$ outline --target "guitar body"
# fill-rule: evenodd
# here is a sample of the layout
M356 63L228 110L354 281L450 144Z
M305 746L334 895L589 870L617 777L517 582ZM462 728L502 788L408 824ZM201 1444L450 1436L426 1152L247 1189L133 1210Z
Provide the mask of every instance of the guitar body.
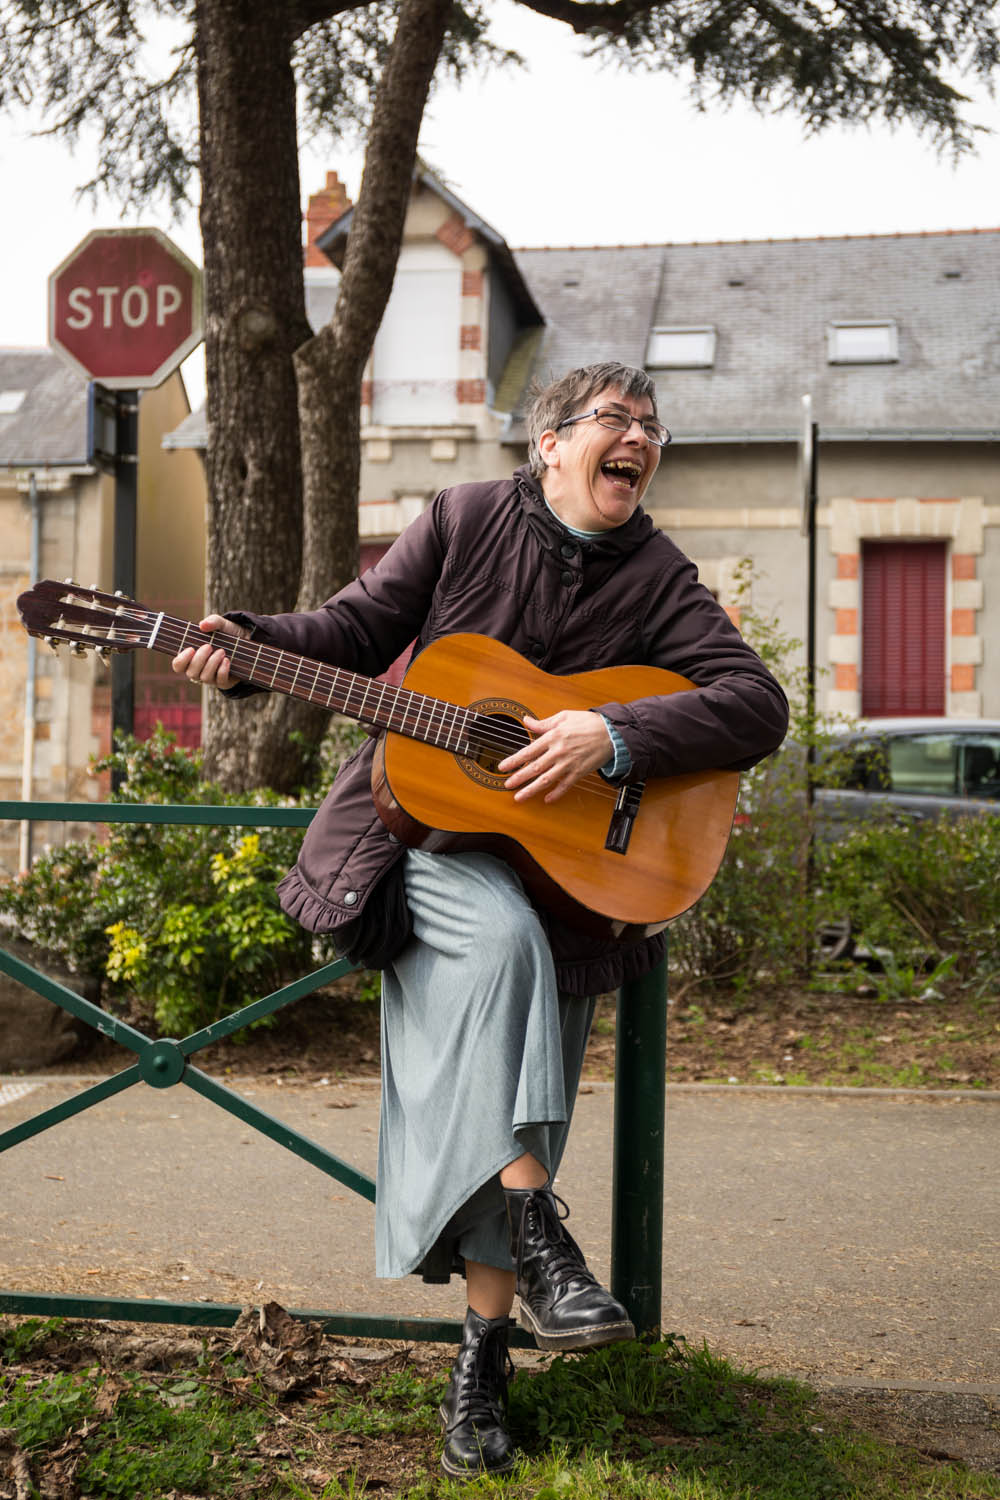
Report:
M512 864L538 903L591 932L613 938L654 932L698 900L716 873L730 836L739 782L738 772L712 770L650 780L645 785L624 852L606 846L618 792L594 772L551 805L538 796L518 804L495 769L496 757L474 759L389 731L382 738L373 770L373 792L381 820L408 846L443 852L472 848L497 853ZM568 676L547 675L504 644L479 635L452 635L431 643L409 667L402 686L494 718L524 739L520 724L526 714L541 719L565 709L582 709L689 689L692 685L680 675L648 666L616 666Z

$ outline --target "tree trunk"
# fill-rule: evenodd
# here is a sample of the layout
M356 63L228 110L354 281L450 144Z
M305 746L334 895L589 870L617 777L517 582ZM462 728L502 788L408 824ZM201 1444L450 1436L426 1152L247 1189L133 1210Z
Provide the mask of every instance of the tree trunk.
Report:
M410 196L418 136L427 96L452 9L451 0L403 0L390 54L376 97L361 189L349 236L338 299L330 324L296 352L303 467L304 537L299 609L312 608L354 577L357 569L361 383L365 365L391 292Z
M391 292L410 196L418 136L427 96L452 9L452 0L403 0L389 58L376 96L361 188L351 227L336 307L330 324L296 351L303 474L304 520L303 554L298 609L313 609L356 576L358 567L361 384L365 365ZM316 753L327 719L308 705L288 703L285 721L306 755Z
M304 302L294 76L291 64L292 35L285 6L265 0L197 0L195 29L200 120L207 382L209 511L207 549L207 602L211 609L251 608L272 613L292 608L298 595L302 536L301 467L293 350L310 337ZM301 755L289 745L283 698L271 694L233 705L214 692L206 694L206 772L233 790L264 784L287 790L301 781Z

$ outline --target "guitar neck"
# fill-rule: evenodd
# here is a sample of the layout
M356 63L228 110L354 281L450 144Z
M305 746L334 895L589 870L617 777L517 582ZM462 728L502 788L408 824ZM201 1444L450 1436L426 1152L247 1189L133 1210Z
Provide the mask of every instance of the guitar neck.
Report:
M469 736L476 716L470 709L261 643L218 633L211 639L226 650L231 662L233 675L256 686L316 704L373 728L389 730L459 754L472 754ZM151 635L148 647L174 656L185 647L204 644L207 635L190 622L163 615Z

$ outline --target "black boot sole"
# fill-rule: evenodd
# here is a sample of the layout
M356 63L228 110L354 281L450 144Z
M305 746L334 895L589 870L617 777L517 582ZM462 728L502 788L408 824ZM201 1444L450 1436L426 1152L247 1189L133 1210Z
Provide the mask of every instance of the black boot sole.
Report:
M630 1320L552 1332L544 1329L535 1319L530 1308L524 1301L520 1301L521 1318L530 1331L538 1347L545 1350L574 1350L598 1347L617 1342L632 1341L636 1336L634 1326Z

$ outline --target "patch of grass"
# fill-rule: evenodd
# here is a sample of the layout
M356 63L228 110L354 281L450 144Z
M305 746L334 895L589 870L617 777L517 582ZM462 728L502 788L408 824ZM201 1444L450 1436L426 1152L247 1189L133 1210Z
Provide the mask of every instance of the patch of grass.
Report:
M0 1362L10 1364L18 1363L27 1357L51 1335L61 1332L65 1322L64 1318L54 1317L48 1319L30 1318L17 1322L11 1321L0 1325Z
M435 1359L374 1371L318 1348L290 1382L284 1365L254 1370L215 1343L201 1361L164 1373L114 1368L113 1343L108 1342L99 1368L40 1371L27 1363L0 1373L0 1445L15 1443L26 1494L81 1494L96 1500L164 1500L171 1495L219 1497L223 1500L459 1500L782 1500L1000 1500L1000 1479L883 1443L824 1415L816 1394L794 1381L761 1378L674 1336L553 1358L537 1369L522 1368L511 1388L510 1426L524 1456L511 1476L459 1484L438 1472L437 1410L444 1379ZM38 1352L40 1330L21 1325L23 1349Z
M251 1453L259 1421L254 1412L237 1406L225 1394L205 1386L197 1376L184 1377L160 1384L138 1375L127 1383L97 1441L84 1440L85 1460L78 1473L82 1493L100 1500L132 1500L138 1496L155 1496L174 1489L201 1494L226 1494L244 1474L254 1475L262 1465Z
M367 1391L363 1402L359 1402L356 1391L349 1387L337 1386L322 1394L329 1403L314 1420L317 1431L371 1436L394 1433L399 1435L438 1431L438 1409L444 1393L445 1379L427 1380L406 1369L390 1372L377 1379Z
M96 1410L92 1370L81 1373L57 1373L48 1379L38 1380L22 1374L11 1381L0 1407L0 1425L12 1430L17 1444L28 1452L60 1443L66 1435L95 1414Z

